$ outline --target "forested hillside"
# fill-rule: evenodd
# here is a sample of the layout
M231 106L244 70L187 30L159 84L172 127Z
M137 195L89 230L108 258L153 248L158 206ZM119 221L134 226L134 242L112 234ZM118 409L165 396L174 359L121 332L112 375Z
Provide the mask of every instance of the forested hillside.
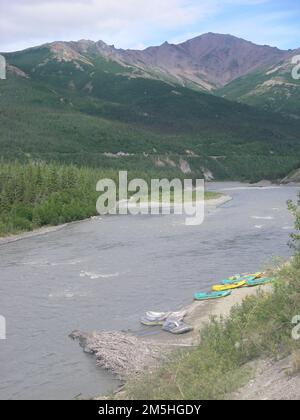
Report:
M193 176L210 171L215 179L236 179L256 181L263 178L274 179L281 178L291 171L300 166L300 144L299 135L300 121L270 113L210 95L159 81L137 77L132 69L98 56L90 57L90 64L77 57L56 56L44 47L6 55L9 65L8 79L0 84L0 115L1 129L0 138L1 156L6 160L56 162L94 167L138 170L144 168L151 170L159 168L174 169L181 173L180 161L184 160L189 173Z
M95 214L96 194L95 187L98 180L107 177L116 179L119 170L127 170L130 177L144 178L205 177L209 179L258 181L262 179L281 179L300 167L300 119L268 112L219 97L148 77L135 68L92 51L85 55L61 43L56 43L51 46L43 46L16 53L5 54L8 64L8 79L0 81L0 147L1 153L0 174L0 235L31 229L50 224L54 225L85 218Z

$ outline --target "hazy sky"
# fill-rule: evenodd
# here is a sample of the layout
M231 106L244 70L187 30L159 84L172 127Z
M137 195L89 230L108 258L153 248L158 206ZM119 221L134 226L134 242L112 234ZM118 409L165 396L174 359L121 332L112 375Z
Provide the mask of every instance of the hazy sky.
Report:
M294 0L0 0L0 52L12 51L56 40L76 40L83 39L100 40L124 48L143 48L150 45L158 45L167 40L171 43L177 43L206 32L229 33L262 44L267 44L287 49L300 47L300 0Z

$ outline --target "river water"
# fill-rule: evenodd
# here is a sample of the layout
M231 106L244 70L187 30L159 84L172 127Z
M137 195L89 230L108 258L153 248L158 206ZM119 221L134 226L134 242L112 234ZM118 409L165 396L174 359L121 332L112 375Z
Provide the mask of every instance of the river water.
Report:
M72 330L128 330L139 331L139 317L146 310L174 310L191 302L194 292L209 290L211 285L221 279L238 272L257 271L269 264L275 256L288 257L292 254L287 244L293 228L293 220L286 208L286 200L296 198L297 187L278 187L256 188L236 183L215 183L210 185L211 190L220 190L232 196L233 200L218 208L207 211L204 224L200 226L185 226L183 216L118 216L72 224L58 231L8 244L0 245L0 314L6 317L7 327L7 340L0 340L0 399L69 399L81 394L86 397L103 394L115 388L118 382L108 373L96 367L94 359L83 353L78 344L67 337Z

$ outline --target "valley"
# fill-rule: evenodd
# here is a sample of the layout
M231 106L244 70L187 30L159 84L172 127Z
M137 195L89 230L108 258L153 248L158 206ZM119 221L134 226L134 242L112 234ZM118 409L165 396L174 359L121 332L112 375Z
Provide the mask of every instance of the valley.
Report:
M299 33L300 3L292 0L54 0L14 0L3 3L0 19L0 400L97 401L92 414L131 417L137 414L199 414L209 400L300 400L300 40Z
M288 79L290 68L289 60L294 52L253 44L228 35L207 34L177 46L168 44L142 51L119 51L101 42L83 41L67 43L57 42L14 53L4 54L8 63L8 79L0 83L0 143L2 160L9 161L17 159L23 162L53 162L108 169L138 171L142 168L154 172L162 172L166 175L189 173L194 177L203 175L208 179L258 181L262 179L278 180L300 167L300 152L298 107L299 81ZM182 53L195 61L200 70L211 77L209 90L178 79L172 69L186 68ZM172 77L160 76L167 66ZM281 77L286 77L288 82L282 82ZM153 66L158 69L153 75Z

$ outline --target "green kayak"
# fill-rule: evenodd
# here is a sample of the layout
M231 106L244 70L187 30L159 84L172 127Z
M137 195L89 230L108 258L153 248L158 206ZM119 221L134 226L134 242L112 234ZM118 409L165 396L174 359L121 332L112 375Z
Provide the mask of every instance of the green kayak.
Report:
M246 286L251 287L259 286L261 285L265 285L271 283L275 281L275 279L271 278L261 278L259 279L253 279L247 280L246 285Z
M205 300L210 300L214 299L223 298L228 296L231 295L231 291L224 291L220 292L216 292L202 293L197 293L194 295L194 299L198 301Z

